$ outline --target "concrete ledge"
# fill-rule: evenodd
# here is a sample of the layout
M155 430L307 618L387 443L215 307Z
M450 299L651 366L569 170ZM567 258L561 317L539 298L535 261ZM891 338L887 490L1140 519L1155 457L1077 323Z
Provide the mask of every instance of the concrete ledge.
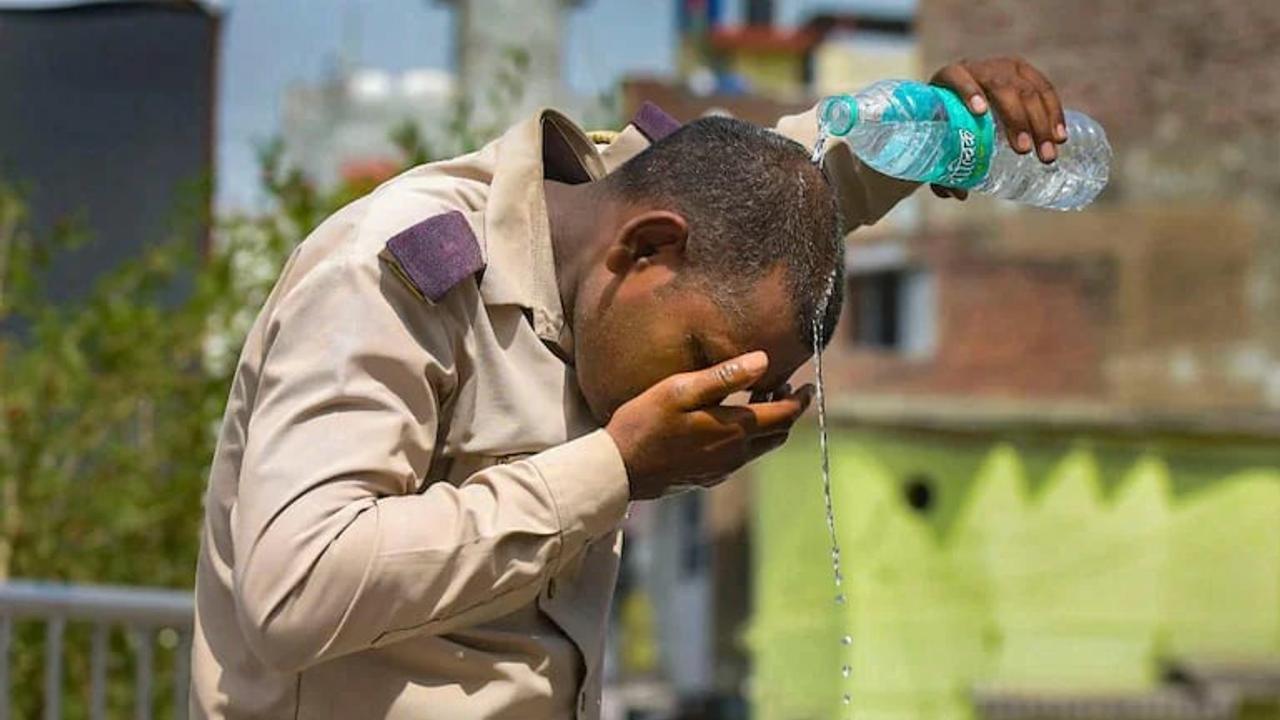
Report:
M993 434L1005 431L1084 432L1102 432L1135 435L1166 435L1223 439L1262 440L1269 441L1280 440L1280 413L1207 412L1162 413L1118 408L1107 404L1066 400L1058 402L976 399L924 396L846 395L828 401L828 416L837 423L876 427L920 429L957 433Z

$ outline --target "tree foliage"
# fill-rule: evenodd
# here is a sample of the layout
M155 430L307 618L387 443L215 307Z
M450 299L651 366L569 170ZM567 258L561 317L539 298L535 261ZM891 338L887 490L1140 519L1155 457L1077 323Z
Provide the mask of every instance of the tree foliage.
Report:
M67 223L42 237L33 232L22 190L11 182L0 181L0 577L85 583L157 586L186 589L193 585L204 491L217 433L241 343L289 253L326 215L373 188L357 183L321 190L286 162L279 142L260 151L261 180L269 206L262 214L210 218L207 187L191 194L166 238L102 275L93 288L78 299L51 301L51 260L93 239L91 229ZM20 623L10 657L16 717L40 717L43 627ZM63 708L73 717L84 714L87 699L88 629L68 627ZM133 656L122 633L112 635L110 705L123 712L132 702L129 678ZM433 159L417 128L406 124L394 134L406 167ZM177 636L162 633L157 687L168 686Z

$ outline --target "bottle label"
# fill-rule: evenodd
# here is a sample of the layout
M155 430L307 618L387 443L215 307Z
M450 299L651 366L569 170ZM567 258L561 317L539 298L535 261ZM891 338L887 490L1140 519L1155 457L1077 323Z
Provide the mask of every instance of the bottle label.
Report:
M948 158L947 162L936 170L928 181L949 187L961 189L969 189L982 183L990 169L994 148L994 123L990 111L978 116L973 115L962 100L954 93L943 88L930 86L945 106L948 115L949 129L944 142L946 146L942 157Z

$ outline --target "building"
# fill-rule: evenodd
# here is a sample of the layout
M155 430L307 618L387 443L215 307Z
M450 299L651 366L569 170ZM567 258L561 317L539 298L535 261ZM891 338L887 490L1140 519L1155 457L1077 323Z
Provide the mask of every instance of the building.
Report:
M1279 275L1273 238L1277 203L1274 36L1280 17L1273 4L1257 2L1164 3L1156 7L1107 3L921 1L916 22L923 69L939 67L950 59L1018 51L1047 71L1069 106L1088 112L1106 128L1115 152L1111 187L1084 213L1060 214L975 198L963 205L922 196L913 222L862 231L849 238L846 311L824 368L832 402L835 489L849 603L833 606L829 565L795 558L827 556L812 438L801 438L757 469L753 512L753 705L762 719L839 713L845 691L860 714L886 718L989 717L1275 717L1280 661L1280 410L1274 389ZM851 633L848 647L832 640Z
M205 238L212 173L219 16L214 7L195 1L123 0L96 2L32 3L11 0L0 4L0 34L4 39L4 62L0 64L0 95L7 99L0 111L0 177L26 188L36 237L48 237L54 227L68 222L84 226L93 240L89 244L54 260L51 295L63 299L80 296L102 272L179 230Z
M472 150L501 133L514 121L544 105L589 112L600 111L593 103L570 95L563 82L561 51L564 14L582 4L580 0L436 0L453 9L456 58L453 71L422 67L398 74L364 66L352 51L337 61L328 77L314 85L297 85L287 92L282 111L283 138L287 160L320 187L331 188L349 180L361 186L390 177L404 162L393 136L395 129L413 125L434 156L447 156Z
M1117 157L1110 188L1088 212L1068 215L1025 210L979 199L962 207L929 202L924 227L888 238L855 238L851 261L851 315L846 329L854 347L833 354L833 381L860 397L873 394L922 399L984 398L993 405L1049 403L1073 406L1083 417L1144 419L1160 423L1271 428L1280 422L1280 353L1273 321L1280 298L1275 245L1267 240L1277 185L1265 139L1277 125L1256 107L1253 93L1276 82L1262 73L1275 54L1236 44L1250 20L1266 24L1260 3L1239 3L1206 17L1177 2L1150 16L1109 8L1105 32L1068 9L996 3L975 14L944 1L921 4L924 67L939 67L948 58L1019 48L1057 80L1065 100L1098 118L1109 133ZM1194 82L1161 65L1175 54L1214 91L1212 112L1203 117L1185 110ZM911 288L928 283L935 300L920 302ZM1218 33L1212 20L1235 23ZM1153 42L1165 42L1165 52L1151 50Z
M456 66L462 95L473 111L478 122L485 124L503 123L507 118L524 116L541 105L563 107L570 99L562 80L561 57L563 13L581 5L582 0L437 0L455 8ZM507 89L517 84L521 91L513 93Z
M375 69L352 67L353 63L345 62L337 66L327 79L316 85L298 85L289 89L284 100L282 114L283 141L287 161L320 187L331 188L343 182L365 183L383 180L395 173L405 162L393 136L397 128L409 123L429 141L439 139L454 113L454 76L444 71L424 68L397 74Z
M1055 8L1037 7L1035 16L998 3L971 18L944 1L923 5L930 57L956 52L959 35L975 49L1011 41L1030 47L1029 56L1060 78L1066 100L1097 116L1109 132L1118 157L1111 186L1096 212L1056 224L1058 234L1045 234L1043 218L1035 214L1002 215L993 245L1011 248L997 253L1075 266L1097 264L1114 282L1089 298L1104 317L1080 343L1099 347L1098 360L1090 370L1095 388L1078 393L1139 413L1215 415L1225 422L1254 415L1266 426L1280 419L1280 350L1275 319L1280 300L1277 249L1269 239L1280 181L1267 158L1276 157L1272 140L1280 129L1265 100L1255 96L1277 82L1267 70L1278 56L1262 39L1280 16L1266 3L1169 3L1152 15L1112 7L1105 21L1111 33ZM1210 91L1205 114L1190 112L1185 104L1202 84ZM1012 248L1015 236L1041 238ZM1007 30L998 41L993 24L998 23ZM1074 305L1082 307L1086 300L1078 292ZM1177 56L1178 69L1165 65Z

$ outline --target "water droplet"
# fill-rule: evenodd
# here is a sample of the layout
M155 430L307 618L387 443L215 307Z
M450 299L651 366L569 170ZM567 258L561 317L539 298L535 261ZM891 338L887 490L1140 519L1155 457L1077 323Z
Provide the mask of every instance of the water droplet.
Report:
M835 601L837 605L843 605L846 603L846 599L845 594L841 593L835 596Z
M852 699L849 693L845 693L842 698L843 703L847 705L851 703Z
M847 646L852 645L853 640L850 635L844 635L841 639L841 644Z
M851 667L848 665L843 665L841 671L842 677L847 678L851 677Z

